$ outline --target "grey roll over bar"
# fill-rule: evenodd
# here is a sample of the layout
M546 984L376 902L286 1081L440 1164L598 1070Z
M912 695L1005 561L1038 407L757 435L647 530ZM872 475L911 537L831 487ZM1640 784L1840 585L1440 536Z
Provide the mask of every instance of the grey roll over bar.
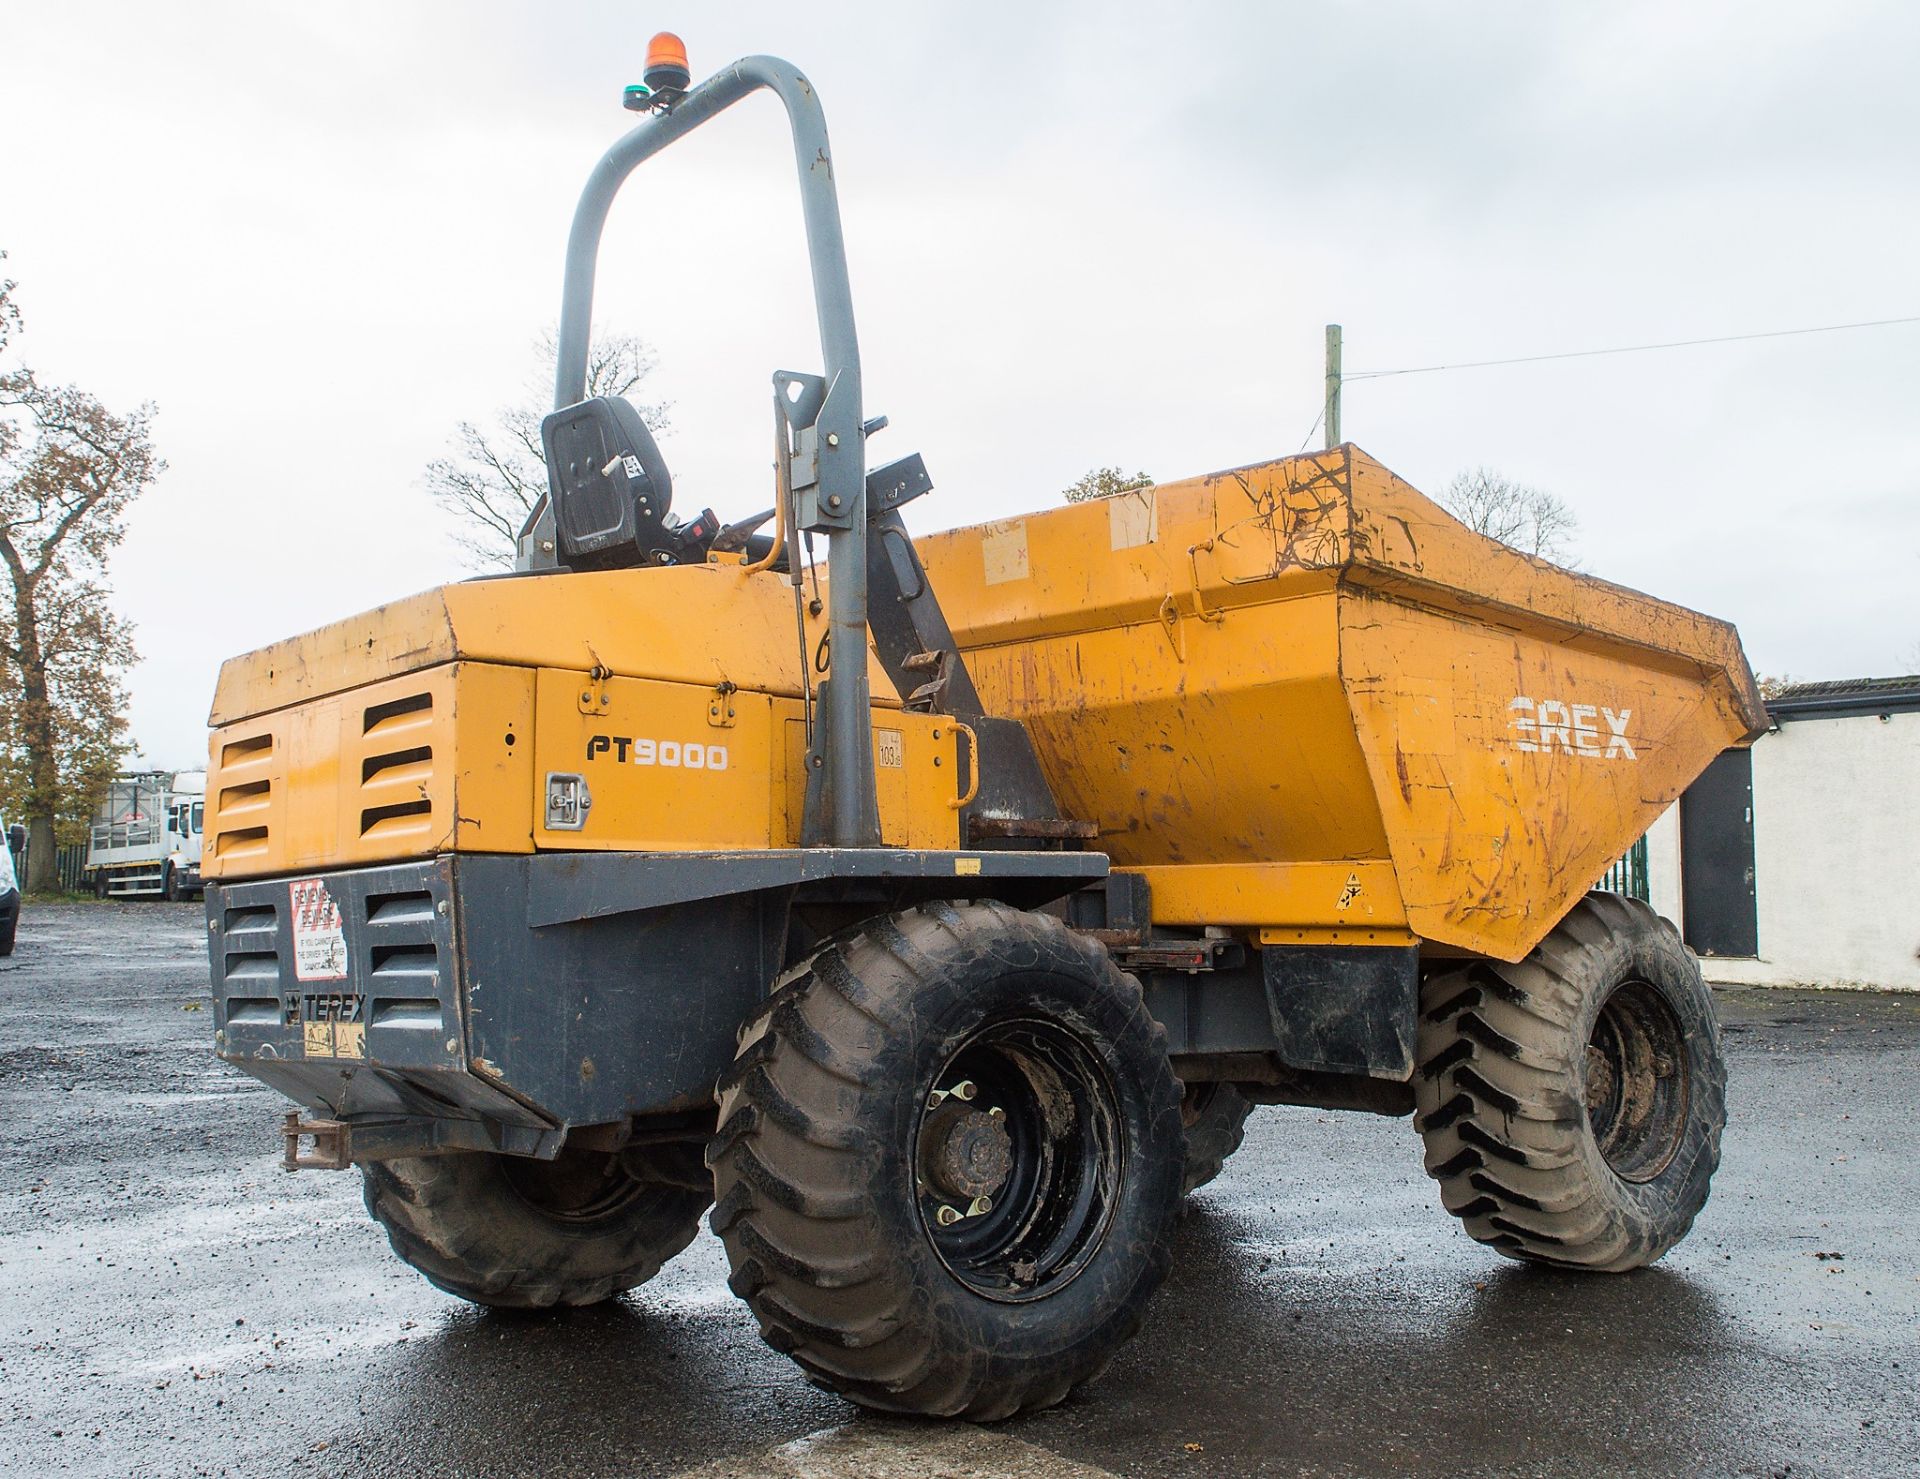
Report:
M585 400L592 302L601 235L612 200L638 165L756 90L772 90L785 106L794 145L824 368L816 395L794 397L806 424L794 424L796 528L828 533L830 666L810 751L805 839L810 845L875 846L880 840L872 761L867 674L865 464L860 364L842 230L824 114L812 84L788 61L753 55L724 68L628 132L605 153L591 174L577 206L568 243L555 384L556 410ZM555 568L555 520L544 495L521 530L516 566L524 571ZM791 423L797 412L782 407Z

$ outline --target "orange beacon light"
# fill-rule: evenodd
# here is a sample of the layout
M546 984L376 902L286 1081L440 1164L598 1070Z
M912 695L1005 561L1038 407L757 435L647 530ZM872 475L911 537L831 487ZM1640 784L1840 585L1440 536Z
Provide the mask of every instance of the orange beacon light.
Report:
M629 85L624 92L624 107L634 111L650 111L670 105L686 92L691 80L685 45L679 36L669 32L655 34L648 45L642 83Z

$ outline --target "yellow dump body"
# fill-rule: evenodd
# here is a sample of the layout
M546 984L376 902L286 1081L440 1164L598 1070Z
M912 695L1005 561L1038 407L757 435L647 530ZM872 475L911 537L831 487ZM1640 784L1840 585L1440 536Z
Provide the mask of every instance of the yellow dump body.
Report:
M1361 451L1347 446L916 541L988 711L1025 720L1065 813L1094 821L1115 864L1147 873L1159 923L1249 927L1268 943L1380 943L1412 939L1511 961L1524 955L1719 752L1763 727L1761 700L1730 624L1522 555L1471 531Z

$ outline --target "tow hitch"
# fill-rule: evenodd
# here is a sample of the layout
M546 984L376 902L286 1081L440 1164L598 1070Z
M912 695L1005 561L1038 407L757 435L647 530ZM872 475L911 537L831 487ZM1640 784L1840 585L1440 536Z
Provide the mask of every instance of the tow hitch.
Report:
M304 1120L298 1110L286 1112L282 1125L283 1147L283 1170L293 1172L301 1169L346 1170L351 1164L349 1147L350 1127L346 1123L330 1120ZM314 1148L309 1152L302 1153L301 1142L304 1137L312 1138Z

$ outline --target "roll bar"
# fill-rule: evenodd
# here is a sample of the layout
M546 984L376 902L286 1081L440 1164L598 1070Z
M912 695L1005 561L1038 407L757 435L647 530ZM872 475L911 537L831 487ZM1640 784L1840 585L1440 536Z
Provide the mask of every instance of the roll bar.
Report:
M807 759L809 780L802 840L808 845L873 846L880 842L872 757L867 663L866 480L860 365L842 230L824 114L813 86L794 66L778 58L750 55L713 75L618 139L596 165L579 199L568 242L555 383L555 409L585 400L593 292L602 231L612 201L631 173L647 159L755 91L769 89L784 103L794 146L824 368L823 377L776 377L776 387L799 378L815 381L819 394L789 397L781 408L794 430L793 486L800 507L796 527L828 533L830 666ZM553 512L543 496L522 529L516 566L527 571L556 567Z

